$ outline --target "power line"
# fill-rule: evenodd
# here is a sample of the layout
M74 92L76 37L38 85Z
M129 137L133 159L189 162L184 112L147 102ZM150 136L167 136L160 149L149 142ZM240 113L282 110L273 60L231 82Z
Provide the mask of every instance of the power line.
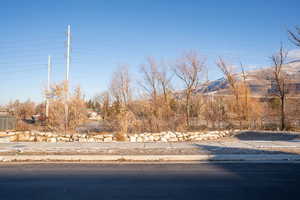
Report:
M50 105L49 95L48 97L50 90L50 84L51 68L51 57L49 54L48 59L48 78L47 87L46 102L46 116L48 119L49 109L49 103Z
M0 71L0 75L7 75L9 73L9 74L21 72L30 72L40 69L46 69L46 65L45 67L37 67L27 68L23 68L19 70L12 70L4 71ZM6 72L7 74L5 74Z

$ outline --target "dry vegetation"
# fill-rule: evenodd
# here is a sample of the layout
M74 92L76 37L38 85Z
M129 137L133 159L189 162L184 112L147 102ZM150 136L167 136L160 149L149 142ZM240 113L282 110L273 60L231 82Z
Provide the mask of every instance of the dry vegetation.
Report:
M198 53L192 51L184 54L172 64L167 65L163 62L159 62L154 58L148 58L144 64L140 66L139 79L135 79L131 76L127 66L120 66L113 75L108 89L87 102L83 99L83 95L79 87L67 95L68 87L65 83L54 85L46 94L50 101L49 117L45 117L45 107L44 103L37 105L29 100L22 103L18 101L9 104L8 107L12 114L17 117L19 129L28 129L33 127L24 122L37 113L44 122L42 129L58 131L65 131L74 130L87 120L87 108L96 112L101 116L101 122L117 133L118 140L125 140L126 133L155 132L172 130L181 131L200 129L223 129L235 127L248 129L252 128L259 129L289 129L299 127L300 119L299 113L300 105L299 99L288 99L289 94L286 85L289 79L282 69L286 62L286 52L281 48L278 53L271 57L273 67L267 76L271 84L275 85L275 90L266 98L253 98L247 82L247 74L241 64L241 78L237 78L235 70L221 58L217 62L217 66L223 74L228 83L231 94L227 95L201 94L198 88L205 83L205 79L207 67L204 58L200 57ZM294 32L289 32L292 41L299 47L299 28Z

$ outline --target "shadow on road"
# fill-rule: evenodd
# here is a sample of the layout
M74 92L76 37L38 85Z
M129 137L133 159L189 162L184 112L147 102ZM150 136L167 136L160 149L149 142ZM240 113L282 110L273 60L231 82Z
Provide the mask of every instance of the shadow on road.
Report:
M257 140L276 141L283 141L296 139L300 139L300 134L286 133L268 132L249 131L243 131L234 136L241 140Z
M217 155L228 154L246 155L249 154L259 154L257 155L264 154L271 154L275 155L275 154L294 155L298 155L297 153L287 152L275 150L258 149L252 148L231 147L223 147L225 146L219 147L221 146L208 145L194 144L195 147L199 148L200 151L203 151L208 153L209 154L217 156Z
M221 191L215 190L216 194L212 195L213 196L218 193L222 194L220 199L291 199L298 198L298 188L300 185L300 163L284 163L276 162L270 163L262 161L260 162L235 162L209 161L208 166L213 169L224 172L219 177L225 185L219 187L224 187ZM267 150L247 148L231 147L221 147L212 145L208 145L194 144L199 150L208 152L216 158L222 156L222 154L249 155L257 155L261 154L276 155L298 155L300 154L274 150ZM249 132L240 135L244 138L248 137ZM294 138L293 135L288 135L289 139ZM203 163L198 164L202 165Z

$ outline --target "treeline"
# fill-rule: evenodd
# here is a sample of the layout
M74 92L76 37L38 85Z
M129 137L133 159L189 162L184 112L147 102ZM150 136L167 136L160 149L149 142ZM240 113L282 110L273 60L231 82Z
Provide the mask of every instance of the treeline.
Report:
M284 99L287 101L288 91L276 91L268 96L271 98L253 98L247 80L247 74L241 65L241 73L242 79L238 78L230 66L221 58L216 62L218 67L222 72L228 83L230 91L229 95L208 94L202 93L198 90L207 84L206 79L207 67L203 58L197 53L193 51L186 53L175 61L173 65L169 66L152 58L148 58L145 64L140 66L139 80L135 80L131 77L127 67L122 66L114 73L110 83L109 89L86 103L88 107L96 111L101 115L103 122L113 130L124 133L133 132L157 132L171 130L181 131L205 129L208 128L212 129L241 128L247 129L251 128L260 129L275 129L279 128L284 129L292 128L293 124L289 123L290 118L285 118L282 122L281 103L281 98L276 97L282 92L286 95ZM291 102L284 112L285 116L299 118L299 114L295 113ZM283 82L288 80L286 75L282 69L278 82L278 87L282 86ZM272 80L276 80L274 72L279 69L274 68L267 74ZM280 54L276 54L275 59L285 59L279 58ZM287 64L283 62L282 65Z
M57 84L52 85L50 91L45 90L44 92L45 96L49 99L50 104L48 114L46 117L46 105L44 102L39 104L29 100L22 102L18 100L9 103L6 107L10 114L17 118L17 130L31 130L52 131L61 132L74 131L80 125L84 123L88 120L88 116L87 107L85 100L80 87L76 87L72 92L68 92L68 86L64 81L63 83ZM65 95L68 94L68 97Z
M287 52L282 48L271 57L272 67L258 75L258 79L268 80L273 87L273 91L266 96L259 98L253 97L247 81L247 73L241 64L240 69L240 77L236 76L236 71L220 57L215 63L223 74L229 88L229 95L207 94L200 92L199 89L207 86L207 77L208 67L204 58L194 51L185 53L168 65L153 58L149 58L139 68L139 77L134 79L127 66L120 66L112 76L108 89L87 102L86 103L79 87L66 98L68 87L65 83L52 86L51 91L45 91L47 97L50 101L49 115L43 128L60 131L65 130L73 130L87 120L87 108L96 111L101 117L101 122L106 130L118 132L121 139L127 133L156 132L172 130L185 131L204 129L225 129L229 128L258 129L292 129L299 128L300 118L299 114L300 105L299 98L288 98L292 96L287 87L291 79L290 75L283 68L287 63ZM29 101L24 103L16 102L12 103L8 106L19 119L24 119L33 114L39 113L44 117L45 109L45 104L36 105ZM293 32L289 32L291 40L300 47L300 28Z

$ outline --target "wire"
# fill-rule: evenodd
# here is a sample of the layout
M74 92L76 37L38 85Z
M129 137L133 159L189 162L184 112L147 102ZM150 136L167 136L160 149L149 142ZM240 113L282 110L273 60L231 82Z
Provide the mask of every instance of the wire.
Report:
M16 70L1 71L0 70L0 75L2 75L6 73L13 74L11 73L25 72L29 72L40 69L47 69L47 66L43 66L45 67L32 67L24 68Z

